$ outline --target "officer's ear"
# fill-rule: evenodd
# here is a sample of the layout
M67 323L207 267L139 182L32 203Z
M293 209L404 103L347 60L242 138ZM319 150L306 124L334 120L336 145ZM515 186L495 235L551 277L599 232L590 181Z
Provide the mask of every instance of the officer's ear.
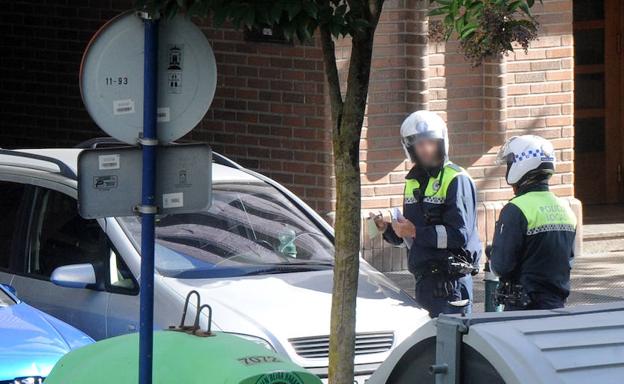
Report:
M413 145L408 148L408 152L410 156L412 163L414 163L414 165L418 165L418 158L414 145Z
M444 161L445 157L445 155L449 155L447 154L445 154L445 145L444 140L438 140L438 156L440 161Z

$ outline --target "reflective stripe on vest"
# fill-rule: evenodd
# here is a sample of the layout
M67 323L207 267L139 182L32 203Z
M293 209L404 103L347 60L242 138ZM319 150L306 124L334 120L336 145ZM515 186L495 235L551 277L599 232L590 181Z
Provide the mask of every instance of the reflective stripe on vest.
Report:
M456 176L461 174L467 176L467 172L460 167L452 163L448 163L440 173L435 177L430 178L423 198L423 202L437 205L445 203L449 186ZM420 188L420 183L415 179L406 179L404 194L404 204L412 204L417 203L414 197L413 190Z
M527 221L527 235L533 235L545 232L558 231L565 231L574 232L576 229L576 218L569 206L564 203L550 191L537 191L526 193L509 201L521 210Z

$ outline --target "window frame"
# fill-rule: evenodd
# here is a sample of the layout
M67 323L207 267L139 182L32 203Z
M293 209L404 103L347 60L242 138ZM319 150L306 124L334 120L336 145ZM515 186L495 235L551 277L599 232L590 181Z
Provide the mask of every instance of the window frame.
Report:
M8 268L0 266L0 272L21 275L24 271L24 269L28 237L28 233L30 229L30 219L33 209L33 197L35 188L30 184L18 181L0 174L0 182L21 185L24 187L24 195L19 206L15 223L17 228L23 228L22 232L14 229L9 251L9 264Z
M30 216L28 220L28 228L24 236L25 247L23 257L23 264L20 272L15 274L29 278L50 282L50 277L34 273L28 272L28 263L31 261L33 249L33 242L37 235L36 233L38 226L36 225L37 221L43 218L44 214L41 204L46 193L50 192L59 193L76 202L76 198L74 195L58 189L50 185L37 185L33 187L33 192ZM96 284L85 288L93 291L136 296L139 292L139 286L135 276L129 268L134 286L132 289L128 289L114 286L110 283L110 258L107 257L102 260L102 264L98 266L93 265L96 276ZM110 239L106 231L98 220L96 220L98 226L104 236L108 249L120 257L125 264L125 261Z
M117 249L111 241L106 233L108 244L110 248L110 252L113 252L119 258L131 275L131 279L133 283L133 287L132 289L111 285L110 262L110 256L106 258L105 267L105 273L106 277L104 283L105 291L114 294L118 294L130 296L137 296L140 292L140 287L138 281L136 277L127 263L118 251Z
M17 275L38 280L51 282L50 277L34 273L28 272L28 267L31 260L33 249L33 242L37 236L36 232L38 226L36 225L39 220L43 218L44 213L41 206L43 197L46 192L50 191L64 195L72 200L77 201L75 196L48 185L34 185L33 201L26 238L26 246L24 254L22 271ZM92 264L96 275L96 285L86 287L85 289L102 292L107 290L101 288L105 286L106 279L101 276L98 269L104 269L108 267L108 260L104 260L104 267L98 268ZM98 222L101 231L106 237L106 241L109 247L111 246L105 231Z
M51 190L66 195L72 199L77 200L76 181L55 174L51 174L37 170L24 169L12 166L0 166L0 181L25 185L26 196L24 201L30 201L20 216L25 229L20 232L20 239L17 245L21 244L20 254L11 256L13 263L19 264L18 268L0 268L1 272L44 281L50 281L50 279L26 272L27 258L30 258L30 250L32 226L36 216L40 216L41 212L36 211L38 197L37 192L43 189ZM137 278L122 255L112 241L106 230L105 221L98 220L98 224L106 237L107 243L112 251L116 253L123 261L131 274L135 288L131 290L112 286L110 282L110 259L106 258L104 266L105 270L104 289L96 291L135 296L139 294L140 288ZM11 245L14 250L16 245Z
M76 198L57 189L48 187L38 186L36 189L27 239L27 250L25 254L23 270L23 276L45 281L50 281L50 277L33 273L27 271L27 265L31 260L33 243L38 226L34 224L44 216L44 212L41 205L45 194L51 192L59 193L75 201ZM93 265L96 277L96 284L85 288L95 291L136 296L139 292L139 287L135 276L129 268L134 286L132 289L128 289L120 287L116 287L110 284L111 279L110 272L110 257L105 257L100 266ZM114 245L100 222L94 219L89 220L95 220L101 232L105 237L109 256L111 251L115 253L127 265ZM79 214L77 210L75 214Z

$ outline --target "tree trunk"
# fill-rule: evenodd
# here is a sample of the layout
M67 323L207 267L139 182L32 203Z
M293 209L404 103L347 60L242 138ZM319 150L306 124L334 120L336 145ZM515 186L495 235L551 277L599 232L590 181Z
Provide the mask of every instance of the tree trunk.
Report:
M334 274L329 357L329 384L353 384L354 370L355 324L359 265L361 210L360 172L359 163L359 147L363 120L365 112L372 54L374 26L365 33L353 38L345 100L342 102L335 65L334 48L328 31L322 31L323 45L326 62L328 80L330 84L330 97L332 106L333 128L333 147L336 183L335 260Z

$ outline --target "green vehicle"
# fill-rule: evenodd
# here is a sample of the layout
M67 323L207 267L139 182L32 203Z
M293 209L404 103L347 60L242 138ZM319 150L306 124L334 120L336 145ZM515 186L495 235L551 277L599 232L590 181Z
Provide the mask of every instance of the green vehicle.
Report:
M205 331L199 328L199 319L203 309L210 307L198 305L197 315L193 326L184 326L185 309L180 326L167 330L154 332L153 371L153 384L169 384L174 383L201 384L322 384L318 377L277 354L256 343L231 334L210 331L210 327ZM139 333L135 333L104 340L76 350L64 356L56 365L46 380L45 384L134 384L138 383Z

